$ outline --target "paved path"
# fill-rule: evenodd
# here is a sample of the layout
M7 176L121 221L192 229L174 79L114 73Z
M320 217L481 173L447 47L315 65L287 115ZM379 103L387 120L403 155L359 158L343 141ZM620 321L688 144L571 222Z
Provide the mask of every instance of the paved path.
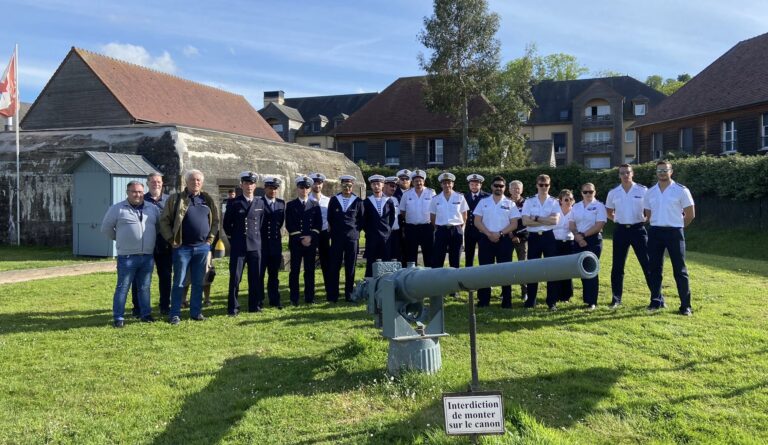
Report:
M43 268L19 270L15 270L0 272L0 284L14 283L35 280L58 277L88 274L98 272L109 272L117 270L115 261L97 261L71 265Z

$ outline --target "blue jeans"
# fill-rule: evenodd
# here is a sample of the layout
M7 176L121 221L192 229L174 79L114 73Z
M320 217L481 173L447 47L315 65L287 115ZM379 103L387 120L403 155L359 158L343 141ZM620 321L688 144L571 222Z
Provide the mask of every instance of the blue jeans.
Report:
M202 289L210 245L206 243L194 247L188 246L183 246L173 249L173 283L171 300L170 317L181 315L181 307L184 291L184 284L188 270L191 275L190 316L194 318L201 314L202 306Z
M123 320L127 294L130 289L133 282L137 282L138 297L141 317L145 317L151 315L150 293L151 277L154 266L153 255L149 254L145 255L139 254L133 255L119 255L117 258L117 272L118 276L113 301L113 316L115 320Z

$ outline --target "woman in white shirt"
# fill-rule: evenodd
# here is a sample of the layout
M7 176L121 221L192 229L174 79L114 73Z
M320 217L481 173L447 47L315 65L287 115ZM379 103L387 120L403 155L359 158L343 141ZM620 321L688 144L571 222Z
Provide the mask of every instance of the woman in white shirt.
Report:
M602 250L602 230L607 220L607 213L604 205L595 199L596 190L594 184L586 183L581 187L582 201L575 205L572 210L573 216L570 226L571 231L574 235L576 252L591 251L599 258ZM599 287L599 278L596 276L590 279L582 279L583 289L583 299L588 311L596 309Z
M572 191L568 189L564 189L559 192L558 198L560 205L560 217L558 222L553 231L557 246L557 256L568 255L574 253L574 236L570 229L570 224L573 216L572 209L574 203L574 199ZM556 289L559 302L568 302L573 295L573 283L571 279L558 281Z

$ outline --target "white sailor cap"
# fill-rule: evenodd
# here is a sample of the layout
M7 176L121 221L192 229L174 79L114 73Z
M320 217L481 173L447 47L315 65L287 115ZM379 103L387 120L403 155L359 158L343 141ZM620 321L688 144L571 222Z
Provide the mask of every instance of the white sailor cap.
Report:
M438 181L441 182L445 180L452 181L450 182L455 182L456 177L455 176L455 175L449 172L444 172L438 176Z
M282 182L279 178L270 176L268 176L264 178L264 183L265 187L273 187L278 188L280 187Z
M307 187L311 187L313 185L314 181L311 177L302 175L299 175L295 180L295 182L297 186L301 186L303 185Z
M469 182L476 181L481 183L484 182L484 177L481 175L474 173L469 175L468 175L466 179Z
M419 177L423 179L426 179L427 175L425 171L423 170L417 169L410 173L410 178L413 179L417 177Z
M378 182L383 182L387 179L382 175L378 174L374 174L374 175L368 177L368 181L369 183Z
M340 182L344 183L345 182L356 182L356 178L352 175L343 175L339 177Z
M398 181L398 177L396 176L390 176L385 178L385 183L397 183Z
M241 182L250 182L254 183L258 182L259 178L259 175L254 172L250 171L245 171L241 173L240 172L239 177Z
M326 176L321 173L315 172L311 173L308 176L313 179L314 182L323 182L326 180Z
M400 178L405 177L409 179L411 178L411 171L407 169L400 169L396 174L397 177Z

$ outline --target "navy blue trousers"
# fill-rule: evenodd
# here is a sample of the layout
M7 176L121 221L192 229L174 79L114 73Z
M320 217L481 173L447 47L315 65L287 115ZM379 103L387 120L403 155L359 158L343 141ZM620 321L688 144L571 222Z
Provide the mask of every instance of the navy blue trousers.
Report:
M270 306L277 307L281 306L279 287L279 280L278 276L279 270L282 260L282 253L275 253L269 254L262 249L261 272L259 276L259 285L257 290L258 306L262 306L264 297L264 280L266 275L267 281L267 294Z
M557 250L556 241L553 233L550 229L549 231L540 232L529 231L527 259L531 260L543 257L546 258L557 256ZM538 283L527 283L527 294L528 298L525 303L525 307L535 307L537 300ZM548 307L554 306L557 301L557 289L556 291L557 281L547 282L547 287L546 302Z
M583 288L583 300L586 305L596 305L598 300L599 284L599 275L597 275L593 278L581 280ZM595 254L599 260L602 250L602 234L596 234L584 238L588 245L581 247L576 243L574 243L575 251L577 253L589 251Z
M229 314L234 314L239 311L240 306L238 301L239 291L239 287L245 266L247 265L248 277L248 307L249 311L254 311L261 306L261 302L258 297L259 293L258 290L260 285L263 286L263 282L260 282L259 277L261 273L261 251L255 251L243 252L230 255L229 269L230 273L228 293L228 306L227 310Z
M460 253L464 238L461 226L438 226L435 231L434 237L433 254L431 267L436 268L440 268L444 266L446 252L448 255L450 267L456 268L460 267Z
M418 252L419 246L421 249L424 266L430 266L433 257L434 227L430 224L406 224L404 228L405 240L404 239L405 257L406 263L411 262L417 263Z
M569 301L573 295L573 283L572 279L557 281L556 292L557 290L557 300L563 302ZM571 240L556 240L557 250L558 256L570 255L570 254L574 253L574 242Z
M480 265L511 262L512 260L512 250L513 248L511 238L507 236L502 237L497 243L491 242L487 237L483 235L479 242L478 260ZM478 290L478 307L490 306L491 288L483 288ZM505 308L511 307L511 297L512 295L511 286L502 286L502 301L501 306Z
M651 291L651 307L661 307L664 303L664 299L661 293L664 256L664 250L668 252L672 264L674 277L680 299L680 310L690 308L691 300L689 285L689 278L685 260L685 252L686 246L683 228L667 227L659 227L651 226L648 235L649 279L649 284Z
M304 268L304 301L308 303L314 302L315 292L315 259L317 246L315 241L308 247L302 246L300 236L294 236L289 240L290 258L289 287L289 296L291 303L298 304L300 295L299 282L299 278L301 265L303 262Z
M354 287L356 258L358 254L358 239L354 240L339 238L332 240L330 249L331 263L333 268L330 272L328 288L327 300L331 302L338 301L340 289L340 284L339 275L343 263L345 274L345 299L350 301L352 292Z
M330 232L327 230L322 230L318 238L318 243L317 250L321 268L326 295L332 294L331 288L329 286L331 271L334 269L330 261Z
M648 285L650 289L650 282L648 274L649 266L648 252L647 248L648 240L648 236L643 223L630 225L616 224L613 237L612 266L611 273L612 303L621 303L621 299L623 294L623 287L624 273L626 260L630 246L631 246L638 260Z
M475 251L478 246L479 240L486 237L485 235L479 232L479 230L473 226L474 227L468 227L465 231L464 239L465 261L465 267L472 267L474 262L475 255ZM479 256L478 259L479 262Z

